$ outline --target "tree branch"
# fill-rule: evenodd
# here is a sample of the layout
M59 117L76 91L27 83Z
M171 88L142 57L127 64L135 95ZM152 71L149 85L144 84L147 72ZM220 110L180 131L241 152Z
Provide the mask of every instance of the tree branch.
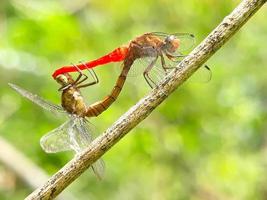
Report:
M102 135L95 139L87 149L74 158L48 180L46 184L39 188L27 197L26 199L51 199L57 196L61 192L82 173L94 162L104 154L126 134L145 118L164 100L179 86L184 82L204 63L234 34L235 34L240 27L267 1L265 0L244 0L211 32L207 38L190 53L183 61L178 64L177 68L172 71L159 85L159 87L151 91L151 93L142 99L122 116L106 131Z

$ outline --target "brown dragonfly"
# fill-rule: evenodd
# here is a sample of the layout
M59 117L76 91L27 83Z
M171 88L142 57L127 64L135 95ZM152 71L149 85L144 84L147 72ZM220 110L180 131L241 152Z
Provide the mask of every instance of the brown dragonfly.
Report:
M102 100L87 107L79 89L82 88L93 85L99 82L94 70L89 71L94 80L89 83L84 83L88 77L79 70L79 76L74 80L68 72L57 76L56 80L61 86L58 91L62 91L61 102L61 106L52 103L14 84L9 83L10 86L20 94L46 110L55 113L62 113L68 116L69 119L62 125L43 136L40 140L40 144L43 150L48 153L55 153L63 151L73 150L74 152L79 153L91 143L93 130L86 118L97 116L107 109L118 96L120 88L119 86L113 89L112 93ZM99 160L92 165L93 172L100 178L101 178L104 171L104 165L102 160Z
M186 56L187 51L193 47L195 42L195 38L193 34L187 33L178 33L170 34L158 32L149 32L135 38L126 45L117 48L111 52L95 60L80 64L76 66L65 66L58 69L52 75L55 80L61 74L92 68L114 62L122 62L122 69L111 94L116 93L117 97L123 86L127 76L134 76L142 73L148 85L152 88L157 87L158 82L172 69L176 67L179 62ZM204 67L208 73L208 81L211 77L210 69L205 65ZM107 96L106 101L114 101L113 96Z

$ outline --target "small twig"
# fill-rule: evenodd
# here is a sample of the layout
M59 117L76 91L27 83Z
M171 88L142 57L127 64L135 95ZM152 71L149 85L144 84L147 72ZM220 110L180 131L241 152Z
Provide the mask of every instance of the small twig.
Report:
M26 199L52 199L62 191L82 173L94 162L104 154L126 134L145 118L164 100L179 86L185 81L205 62L234 34L235 34L240 27L267 1L265 0L244 0L234 9L232 13L225 18L204 41L187 56L161 83L157 89L152 90L152 92L141 100L127 112L116 121L111 127L95 140L92 143L85 151L78 155L68 163L60 170L48 180L46 184L39 188L27 197Z

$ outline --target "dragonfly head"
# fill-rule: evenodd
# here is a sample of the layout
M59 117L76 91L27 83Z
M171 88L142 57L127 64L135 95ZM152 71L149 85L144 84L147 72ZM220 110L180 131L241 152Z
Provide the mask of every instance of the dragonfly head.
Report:
M175 51L179 48L180 44L180 40L176 37L174 35L170 35L167 37L166 38L164 42L164 48L167 52L171 53L175 53Z
M56 76L55 80L62 86L64 87L69 85L73 83L74 81L70 74L68 73L63 73L65 74L60 74L57 76Z

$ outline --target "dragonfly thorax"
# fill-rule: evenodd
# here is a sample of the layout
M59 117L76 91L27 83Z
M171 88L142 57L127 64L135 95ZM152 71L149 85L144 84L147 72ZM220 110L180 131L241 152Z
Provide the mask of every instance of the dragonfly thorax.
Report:
M58 75L55 79L61 85L61 87L58 91L62 91L61 104L64 109L70 114L74 114L78 116L82 117L86 115L87 108L83 98L77 86L76 82L69 73L66 73Z
M77 115L78 116L82 117L86 115L87 107L81 94L79 90L76 88L72 86L62 91L61 105L68 113Z

